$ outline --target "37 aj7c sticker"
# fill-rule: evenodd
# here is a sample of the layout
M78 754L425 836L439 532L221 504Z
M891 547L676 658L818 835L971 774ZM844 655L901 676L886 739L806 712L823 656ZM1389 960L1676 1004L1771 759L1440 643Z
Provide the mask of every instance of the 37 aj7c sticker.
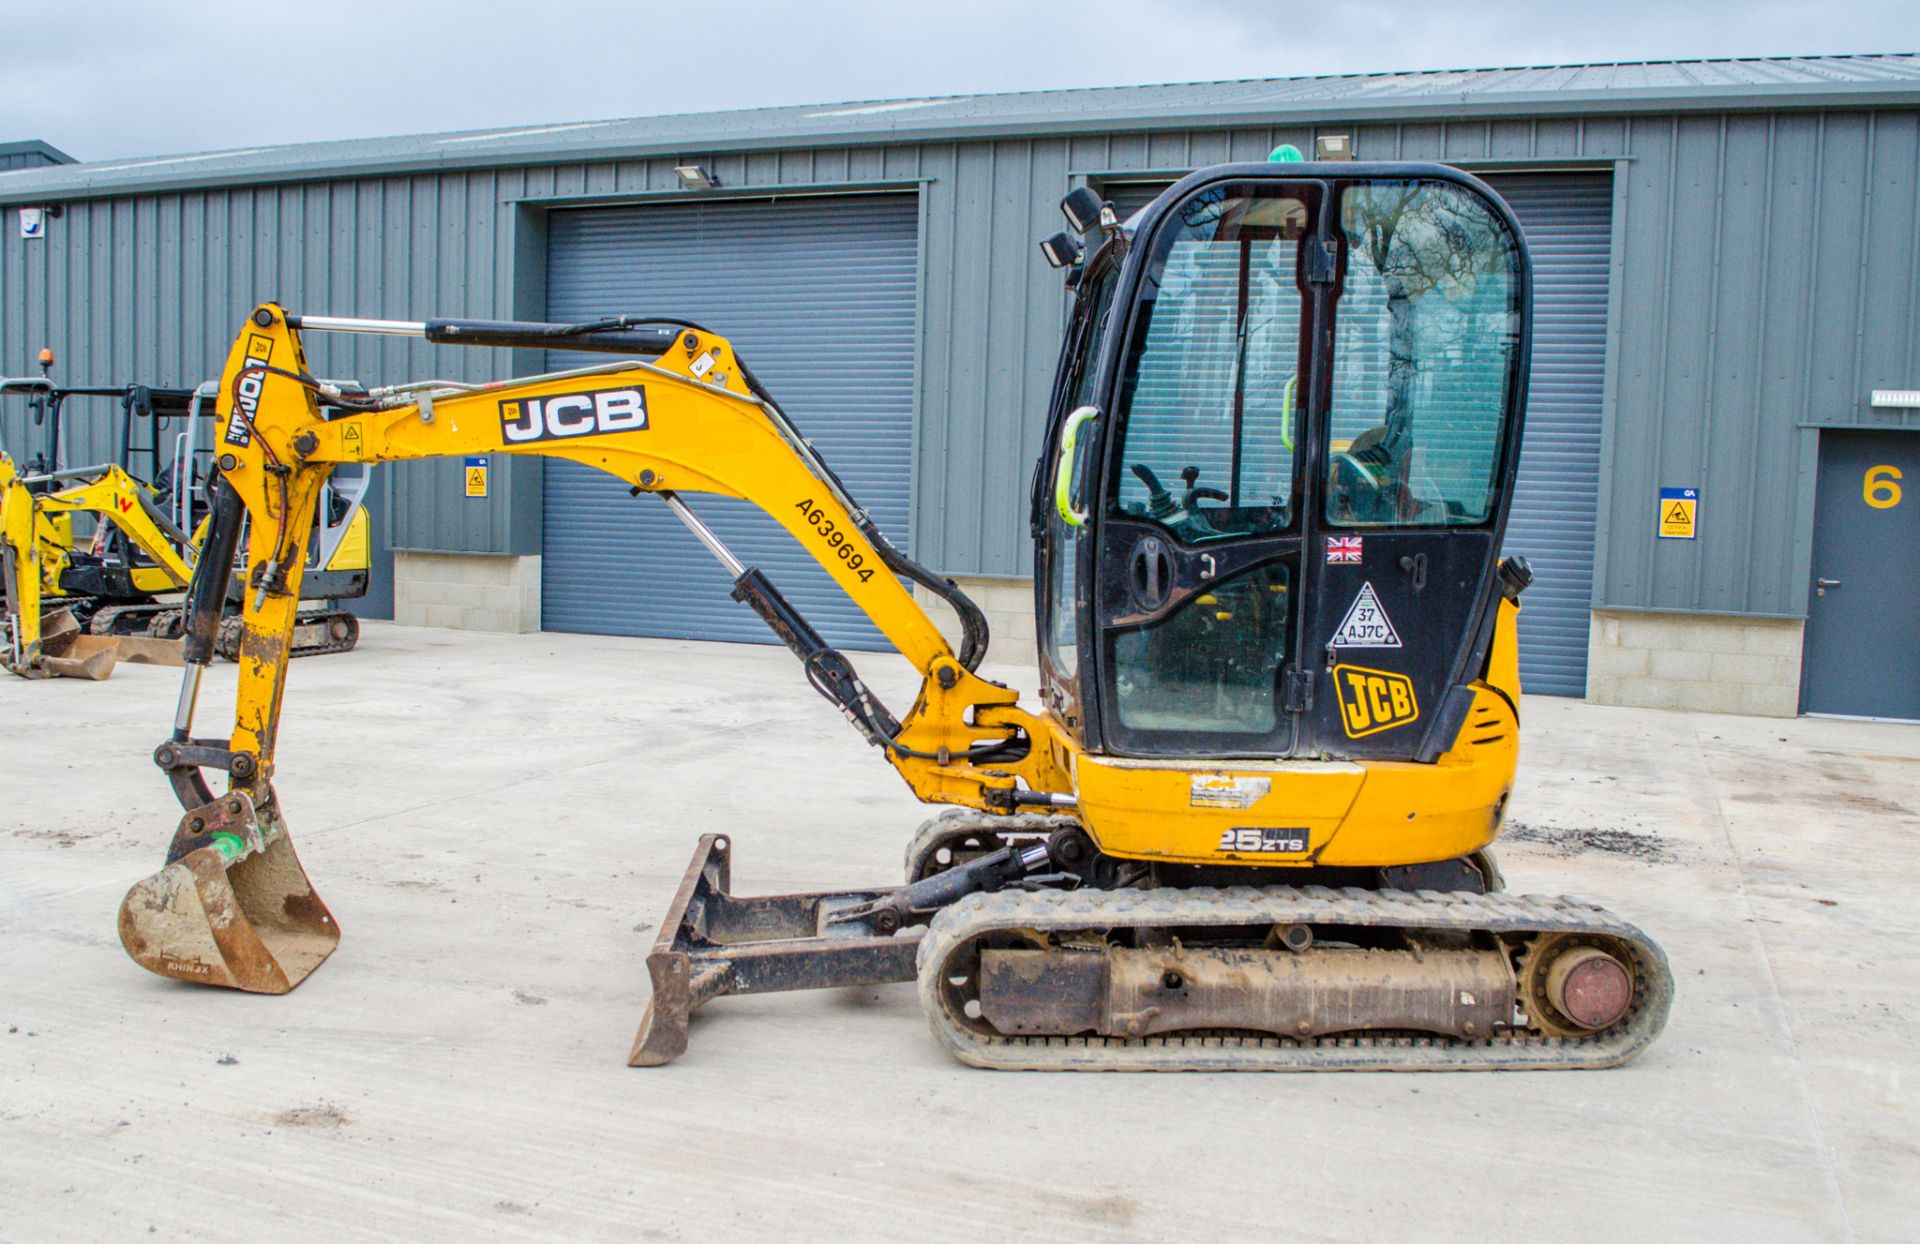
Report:
M502 401L499 409L505 441L515 444L641 430L648 427L645 387L629 386Z
M1333 637L1332 644L1337 648L1401 648L1401 641L1370 581L1364 583Z
M1332 670L1341 711L1343 729L1349 738L1358 738L1412 723L1418 719L1419 709L1411 679L1402 674L1337 663Z

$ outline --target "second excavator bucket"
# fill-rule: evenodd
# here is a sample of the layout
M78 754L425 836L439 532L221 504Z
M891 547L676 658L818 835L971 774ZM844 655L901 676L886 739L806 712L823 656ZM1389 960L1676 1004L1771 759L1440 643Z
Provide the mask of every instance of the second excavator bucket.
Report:
M109 678L118 662L181 667L184 663L181 640L133 636L86 634L69 609L62 608L45 613L41 625L41 639L18 668L8 666L12 671L28 678L63 677L97 681Z
M182 980L269 994L289 993L335 950L340 936L337 924L310 884L274 805L257 811L249 795L235 791L188 812L180 824L161 870L131 887L118 914L120 937L131 958L154 973Z
M111 638L87 635L69 610L62 608L47 613L41 621L41 639L37 656L30 661L34 674L94 680L103 680L110 676L117 659L117 646Z

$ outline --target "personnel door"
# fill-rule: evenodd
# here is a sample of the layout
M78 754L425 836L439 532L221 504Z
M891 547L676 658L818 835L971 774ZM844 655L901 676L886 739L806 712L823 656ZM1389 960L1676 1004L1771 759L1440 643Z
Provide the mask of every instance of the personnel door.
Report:
M1821 440L1811 588L1805 649L1804 704L1809 713L1920 720L1920 664L1913 655L1920 642L1920 493L1920 436L1910 432L1826 431Z

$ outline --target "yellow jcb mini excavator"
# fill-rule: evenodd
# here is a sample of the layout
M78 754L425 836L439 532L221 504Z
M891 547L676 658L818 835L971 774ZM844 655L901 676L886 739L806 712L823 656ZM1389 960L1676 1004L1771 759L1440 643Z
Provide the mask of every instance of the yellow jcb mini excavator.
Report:
M1637 1055L1663 1027L1673 987L1662 951L1631 924L1575 899L1508 896L1490 857L1514 777L1518 744L1517 599L1531 577L1523 561L1498 557L1518 459L1529 347L1529 261L1511 212L1477 179L1433 164L1222 165L1187 177L1126 223L1089 192L1062 204L1095 253L1064 232L1042 244L1075 289L1033 504L1043 705L976 674L987 640L980 610L889 544L721 335L683 321L628 317L583 324L338 320L259 306L234 342L222 381L222 483L188 613L188 667L171 736L155 752L186 810L160 872L134 886L120 911L123 944L141 965L169 977L271 993L289 991L335 949L340 931L297 861L273 786L276 736L311 512L327 475L342 464L486 453L550 455L600 468L675 512L734 576L734 597L757 611L800 660L806 677L926 802L955 805L913 839L903 885L749 898L729 893L730 834L702 837L648 961L654 992L629 1061L658 1065L685 1050L690 1012L722 995L915 979L936 1035L963 1061L985 1067L1051 1069L1536 1069L1612 1067ZM749 499L800 541L924 678L915 703L896 717L758 570L743 564L693 513L694 493ZM492 384L397 386L344 402L306 372L302 332L408 333L438 343L619 353L626 359ZM250 516L237 710L230 735L194 738L191 716L241 522ZM902 582L922 583L956 609L964 635L955 651Z

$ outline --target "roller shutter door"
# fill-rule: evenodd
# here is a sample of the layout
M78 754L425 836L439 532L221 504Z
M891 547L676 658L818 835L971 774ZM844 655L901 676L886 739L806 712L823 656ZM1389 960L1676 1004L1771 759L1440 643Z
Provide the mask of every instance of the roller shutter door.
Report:
M1535 268L1535 304L1528 407L1516 498L1503 550L1528 557L1537 578L1523 598L1519 652L1523 686L1530 693L1585 696L1599 478L1611 231L1611 177L1605 173L1490 176L1486 180L1510 203L1525 232Z
M877 195L556 211L549 224L548 318L576 322L619 313L663 314L696 322L727 338L894 542L906 548L909 521L917 259L917 202L913 196ZM634 496L611 476L569 463L549 462L545 473L542 621L548 630L774 643L759 615L730 598L730 576L656 498ZM785 529L748 502L688 493L684 499L748 565L760 567L831 643L850 648L884 648L883 638ZM586 355L552 355L550 366L577 365Z
M1503 549L1528 556L1537 578L1525 596L1520 625L1520 665L1527 692L1574 696L1585 695L1599 473L1611 225L1611 177L1606 174L1489 175L1486 179L1512 206L1528 239L1535 270L1535 320L1527 421L1515 503ZM1116 183L1105 190L1122 219L1151 201L1165 183Z

